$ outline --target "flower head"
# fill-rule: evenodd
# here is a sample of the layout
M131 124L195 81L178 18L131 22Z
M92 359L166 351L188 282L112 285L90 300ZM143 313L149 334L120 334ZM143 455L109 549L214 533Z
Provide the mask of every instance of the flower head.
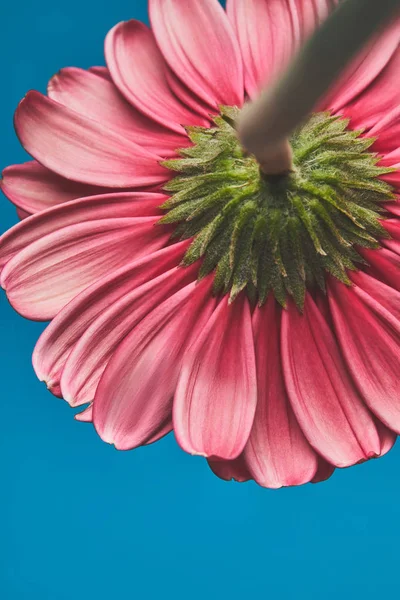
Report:
M326 480L336 467L346 467L388 452L400 431L400 318L399 95L394 76L399 68L400 25L396 22L363 51L312 115L292 136L293 172L266 178L256 161L240 147L234 126L243 103L276 77L310 33L336 5L337 1L227 0L227 15L216 0L149 0L152 30L134 20L119 24L107 35L105 46L107 68L63 69L49 82L48 96L30 91L16 110L15 131L34 161L4 169L2 191L16 204L23 221L2 236L0 243L1 282L13 307L32 320L52 320L36 344L33 359L35 371L52 392L75 406L88 405L76 418L93 423L101 438L123 450L154 442L172 430L183 450L207 457L214 472L224 479L253 480L269 488Z

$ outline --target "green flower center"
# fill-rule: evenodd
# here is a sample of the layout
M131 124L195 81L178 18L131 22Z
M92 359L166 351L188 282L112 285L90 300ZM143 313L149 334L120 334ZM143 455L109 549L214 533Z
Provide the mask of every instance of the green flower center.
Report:
M222 107L213 128L189 127L187 131L193 146L179 150L180 158L164 161L164 165L178 174L164 188L173 195L162 206L167 212L160 223L176 223L175 238L194 238L182 262L186 266L201 258L200 278L215 270L214 289L216 293L229 293L232 301L244 288L262 305L271 291L284 307L288 295L292 296L298 307L302 309L306 289L317 287L324 290L327 271L346 284L350 283L346 270L355 270L363 261L356 247L379 248L378 239L389 236L380 222L386 212L381 204L394 198L390 186L377 177L393 170L376 166L379 156L368 151L374 140L360 137L361 131L347 130L348 120L332 116L328 113L316 113L292 135L291 142L293 153L293 172L277 177L264 177L254 157L245 154L236 136L235 121L240 111L235 107Z

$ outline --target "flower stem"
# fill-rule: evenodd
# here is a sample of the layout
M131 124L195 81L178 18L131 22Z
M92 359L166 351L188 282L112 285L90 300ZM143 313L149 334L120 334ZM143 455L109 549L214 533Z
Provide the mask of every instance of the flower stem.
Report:
M314 109L318 102L326 93L351 60L390 18L400 6L400 0L344 0L307 42L284 74L273 86L263 90L258 98L243 107L238 123L238 136L244 148L256 157L264 173L273 175L290 171L292 164L292 155L288 139L290 135Z

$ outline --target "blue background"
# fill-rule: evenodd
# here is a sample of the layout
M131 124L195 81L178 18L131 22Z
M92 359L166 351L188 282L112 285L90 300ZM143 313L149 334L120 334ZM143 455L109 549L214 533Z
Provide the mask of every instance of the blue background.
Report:
M398 591L398 538L400 531L398 500L400 489L400 443L387 457L337 473L327 483L277 491L264 490L253 484L224 483L212 475L203 459L188 457L178 448L172 435L152 447L121 454L98 439L91 426L73 421L73 411L46 391L45 387L36 380L31 365L31 352L43 325L26 321L13 312L2 293L0 297L1 342L0 349L1 404L0 597L6 600L108 600L118 598L173 598L177 600L256 598L292 599L375 598ZM116 22L130 18L147 19L146 0L69 0L65 4L48 0L9 2L1 10L0 58L2 67L0 105L0 167L26 159L13 131L12 116L18 101L30 87L44 91L48 79L62 66L89 66L103 63L102 47L104 35ZM15 209L1 196L0 209L1 231L16 222Z

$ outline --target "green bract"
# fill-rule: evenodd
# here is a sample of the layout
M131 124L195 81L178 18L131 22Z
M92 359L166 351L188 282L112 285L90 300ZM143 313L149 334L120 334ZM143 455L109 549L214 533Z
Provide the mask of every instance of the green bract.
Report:
M280 304L285 305L287 295L291 295L299 308L303 306L306 288L317 286L324 290L326 271L348 285L347 269L354 270L364 261L357 252L357 247L377 248L379 238L389 236L378 220L384 218L383 203L393 198L390 186L377 177L393 170L377 167L379 156L368 151L374 140L360 137L361 131L347 130L348 120L325 113L316 113L292 135L293 171L280 177L264 177L254 157L246 155L237 139L234 124L240 109L223 106L213 128L191 127L186 129L193 145L178 151L181 158L165 161L163 165L179 174L164 187L173 196L161 207L168 211L160 223L177 223L174 236L183 239L194 238L183 260L183 265L188 265L203 257L199 276L203 277L215 269L214 292L229 293L232 301L246 286L249 294L263 304L271 290Z

